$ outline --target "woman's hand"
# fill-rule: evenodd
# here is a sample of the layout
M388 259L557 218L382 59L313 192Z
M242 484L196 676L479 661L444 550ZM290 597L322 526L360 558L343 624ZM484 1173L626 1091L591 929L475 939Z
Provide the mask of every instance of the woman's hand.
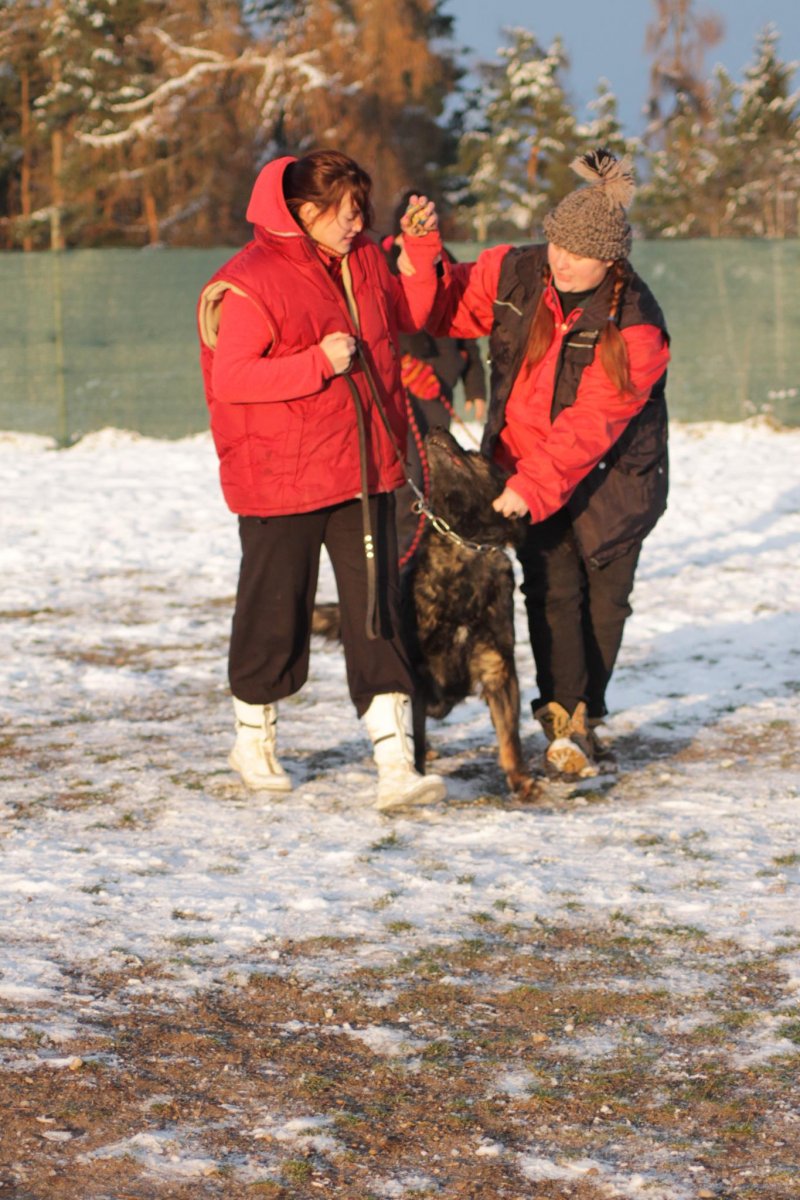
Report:
M506 487L502 493L494 500L492 506L495 511L508 518L513 519L527 515L529 511L528 506L521 496L512 489Z
M356 347L356 339L350 334L343 332L335 332L327 335L320 341L319 345L332 365L335 375L347 373L351 366Z
M409 198L408 208L399 222L403 234L413 236L423 236L438 229L438 216L436 212L434 202L423 195L412 194Z

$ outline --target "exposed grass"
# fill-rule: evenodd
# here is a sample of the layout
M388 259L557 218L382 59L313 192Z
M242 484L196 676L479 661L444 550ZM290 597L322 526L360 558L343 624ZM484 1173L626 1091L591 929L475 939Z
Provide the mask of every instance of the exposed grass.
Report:
M424 949L311 986L301 980L337 948L335 938L281 946L284 975L255 955L247 985L226 984L183 1004L129 991L130 975L155 982L165 969L150 964L84 978L79 983L105 996L108 1015L68 1043L55 1046L31 1029L26 1049L7 1040L4 1052L40 1057L43 1065L0 1071L5 1171L0 1177L11 1195L63 1200L265 1196L301 1200L322 1194L348 1200L393 1194L431 1193L446 1200L605 1200L635 1178L693 1195L790 1200L800 1170L796 1086L800 1039L799 1010L788 1007L778 958L754 955L680 927L644 936L620 931L618 921L602 928L540 923L526 930L490 923L479 937ZM199 1156L208 1166L186 1179L162 1157L160 1176L132 1149L127 1159L102 1157L103 1147L168 1128L175 1162ZM526 1156L551 1164L551 1177L531 1181L522 1169ZM78 1062L74 1069L48 1070L45 1060L52 1055ZM386 1050L366 1035L377 1027L389 1038ZM684 983L676 990L658 982L678 972ZM63 1142L45 1139L47 1129L71 1134ZM175 911L175 920L196 920L197 914Z

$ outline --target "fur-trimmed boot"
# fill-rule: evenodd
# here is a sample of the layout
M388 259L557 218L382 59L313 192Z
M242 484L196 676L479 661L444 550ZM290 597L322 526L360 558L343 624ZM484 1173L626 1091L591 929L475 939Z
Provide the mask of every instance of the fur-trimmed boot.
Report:
M277 758L277 704L255 705L244 702L234 697L233 704L236 721L236 741L229 757L229 765L240 774L246 786L251 789L282 793L286 793L292 790L291 780Z
M597 774L588 725L586 704L581 700L571 715L558 702L550 702L534 711L534 716L540 723L548 742L544 757L546 770L553 775L566 775L576 777L589 777Z
M446 797L446 785L439 775L422 775L415 769L412 726L412 714L410 698L403 693L383 693L375 696L364 715L364 721L373 744L375 761L378 769L378 793L375 807L384 812L438 802Z

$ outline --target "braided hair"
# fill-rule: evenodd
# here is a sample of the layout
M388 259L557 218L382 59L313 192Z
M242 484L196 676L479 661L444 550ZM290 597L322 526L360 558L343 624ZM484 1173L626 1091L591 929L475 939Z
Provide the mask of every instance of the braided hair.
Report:
M619 328L619 323L623 294L631 275L631 269L627 259L616 259L611 269L614 273L614 277L609 314L598 344L600 362L613 385L622 393L629 394L633 391L630 375L630 368L626 345Z
M613 386L623 393L630 393L632 389L627 349L618 325L624 291L632 273L627 259L616 259L610 269L614 274L612 293L608 317L598 343L598 350L600 362ZM548 263L542 267L541 279L543 287L531 325L525 351L524 368L529 375L544 357L551 345L555 334L555 317L545 298L546 291L552 280L552 272Z

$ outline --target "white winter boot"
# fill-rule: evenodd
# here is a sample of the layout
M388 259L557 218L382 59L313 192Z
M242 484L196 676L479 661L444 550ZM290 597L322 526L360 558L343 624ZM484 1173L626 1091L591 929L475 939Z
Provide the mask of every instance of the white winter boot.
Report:
M276 746L277 708L276 704L258 705L249 704L234 697L233 702L237 731L236 740L228 760L231 767L240 774L249 789L285 793L291 791L292 786L290 778L277 759Z
M411 701L407 695L400 693L384 693L374 697L363 718L374 746L374 756L378 769L378 794L375 807L384 812L408 807L436 803L446 797L446 785L439 775L421 775L414 766Z

